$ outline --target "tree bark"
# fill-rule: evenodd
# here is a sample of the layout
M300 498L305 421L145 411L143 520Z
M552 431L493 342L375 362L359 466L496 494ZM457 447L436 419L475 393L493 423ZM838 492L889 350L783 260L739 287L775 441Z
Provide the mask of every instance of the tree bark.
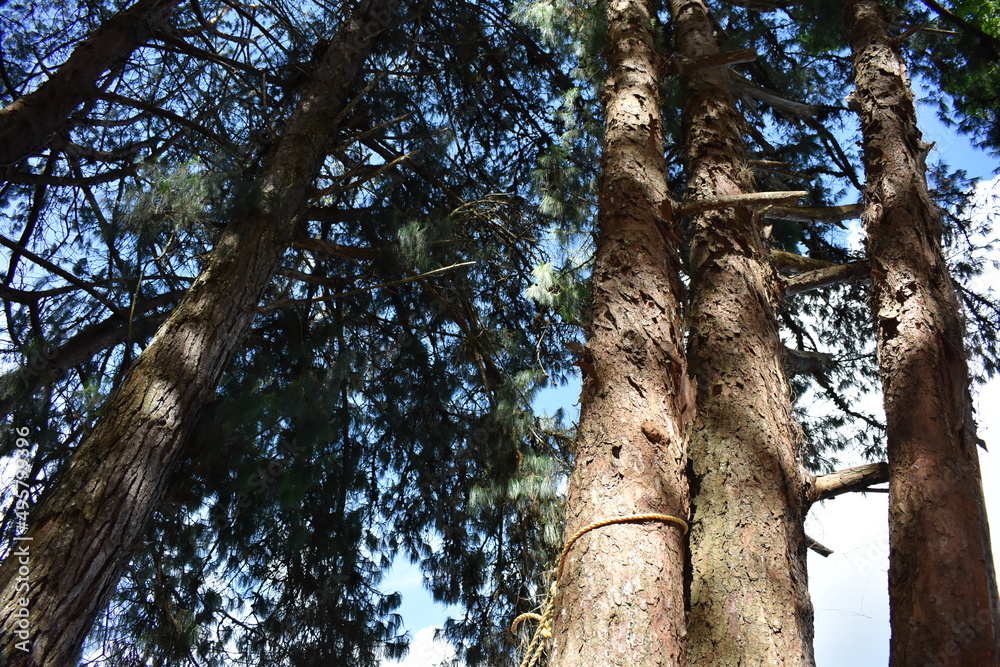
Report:
M689 646L691 665L749 665L814 665L812 615L806 579L806 541L803 530L808 480L800 464L801 432L792 417L790 392L774 310L781 290L761 233L759 214L743 206L701 213L692 219L691 273L692 277L691 332L688 359L697 384L698 411L691 437L692 506ZM683 116L690 174L686 199L697 200L739 195L750 191L742 133L744 122L736 109L728 68L715 68L681 75L685 96ZM718 52L707 7L701 0L671 0L676 50L691 59L701 59Z
M23 545L28 547L26 591L20 589L19 558L17 551L0 566L0 663L12 667L73 665L94 618L108 602L144 528L164 490L170 472L229 359L252 320L254 310L291 239L297 214L307 206L309 189L324 160L352 85L356 81L376 35L387 27L398 0L364 1L338 32L302 88L300 102L257 179L247 214L227 226L203 271L105 405L102 417L72 458L67 470L39 503ZM28 631L29 651L18 649L20 626ZM20 609L28 609L21 624Z
M1000 610L969 397L969 378L965 360L960 309L941 249L942 222L927 189L925 158L929 146L921 141L905 64L887 35L879 5L868 0L846 0L845 17L855 63L856 98L859 102L867 183L863 218L872 268L872 303L885 404L890 474L890 664L895 667L917 665L1000 666Z
M688 508L685 471L686 425L693 407L684 360L680 314L681 290L676 249L668 239L673 218L665 180L659 86L662 64L654 50L653 19L647 0L611 0L608 4L608 79L604 94L606 120L589 334L580 368L585 369L575 463L566 501L566 539L594 521L643 513L662 513L686 519ZM686 664L683 569L685 536L677 524L654 522L614 524L588 532L577 541L568 554L556 602L550 664L557 667L642 665L648 667Z
M76 48L67 60L37 89L19 99L0 111L0 166L12 165L42 148L50 138L65 122L73 110L98 93L98 82L102 74L126 58L149 38L153 25L166 19L180 0L139 0L134 5L116 15L99 27Z

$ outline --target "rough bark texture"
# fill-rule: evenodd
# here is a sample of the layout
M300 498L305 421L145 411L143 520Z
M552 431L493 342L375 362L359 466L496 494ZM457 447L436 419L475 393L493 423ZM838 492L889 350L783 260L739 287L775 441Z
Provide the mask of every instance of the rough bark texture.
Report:
M180 0L141 0L104 23L75 49L67 61L56 70L50 78L37 89L21 98L0 111L0 166L11 165L42 148L49 139L65 122L71 112L98 92L98 82L103 74L126 58L149 38L153 25L166 19Z
M0 567L0 665L62 667L73 664L95 616L107 604L154 508L161 497L172 466L244 331L290 240L296 214L306 205L308 189L321 164L352 86L376 36L387 25L398 0L375 0L363 3L330 44L303 89L300 102L256 183L256 204L243 219L231 222L208 259L206 267L110 398L94 430L75 453L68 468L38 505L28 536L27 591L19 591L18 558L10 557ZM17 648L18 609L28 609L29 652Z
M605 518L652 512L687 518L687 485L685 473L686 416L691 408L682 345L677 254L665 231L673 219L664 178L663 140L659 97L660 63L654 51L650 8L645 0L613 0L608 3L609 77L605 91L606 128L599 205L599 235L592 281L591 326L584 354L586 362L575 463L567 498L567 539L583 526ZM686 664L683 570L685 536L675 524L648 522L612 525L589 532L575 544L568 556L557 602L550 664L558 667L642 665L646 667Z
M856 98L860 106L867 183L863 219L868 235L868 255L872 264L872 299L886 412L890 474L890 664L894 666L933 665L992 667L1000 664L1000 611L971 412L959 306L941 250L941 220L926 187L924 159L929 148L921 140L904 63L888 38L877 2L847 0L844 10L855 62Z
M688 359L697 384L698 412L690 442L693 519L690 542L692 575L690 594L689 645L691 665L813 665L812 609L807 590L804 524L807 478L799 463L800 432L791 415L791 399L774 312L779 287L755 214L743 207L704 212L693 218L691 335ZM684 117L690 178L687 199L702 199L738 195L749 189L742 136L743 121L735 108L727 68L715 68L682 75L685 97ZM718 52L707 8L701 0L671 0L676 49L687 58L700 59Z

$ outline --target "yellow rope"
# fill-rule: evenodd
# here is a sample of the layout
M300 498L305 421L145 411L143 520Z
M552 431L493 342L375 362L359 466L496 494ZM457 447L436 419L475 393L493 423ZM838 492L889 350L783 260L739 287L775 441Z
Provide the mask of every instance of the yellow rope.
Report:
M559 581L562 575L566 559L574 543L589 531L614 524L649 521L658 521L675 524L681 527L685 536L689 529L687 522L672 515L650 513L630 515L594 522L578 530L566 543L561 554L556 575L540 614L532 612L522 614L515 618L511 626L511 632L516 633L517 627L522 621L530 619L539 623L519 667L535 667L543 652L548 639L552 636L555 600Z

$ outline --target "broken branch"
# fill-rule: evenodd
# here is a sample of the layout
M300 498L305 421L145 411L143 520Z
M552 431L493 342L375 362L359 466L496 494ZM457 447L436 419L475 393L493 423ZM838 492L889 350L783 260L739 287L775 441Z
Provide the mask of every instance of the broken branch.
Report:
M844 282L870 274L871 269L868 261L858 261L809 271L795 276L783 279L785 296L790 296Z
M678 218L706 211L735 207L763 207L782 202L796 201L810 194L805 191L776 191L731 195L688 201L679 204L676 208Z
M820 500L829 499L848 492L869 491L868 487L877 484L887 482L889 478L889 468L887 463L880 462L850 468L825 475L815 477L811 488L808 493L808 502L813 503Z

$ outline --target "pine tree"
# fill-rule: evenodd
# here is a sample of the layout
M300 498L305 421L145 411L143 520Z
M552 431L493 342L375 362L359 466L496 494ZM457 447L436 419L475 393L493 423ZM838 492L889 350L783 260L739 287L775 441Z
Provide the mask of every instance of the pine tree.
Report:
M776 316L781 290L762 232L760 205L787 202L802 192L756 193L756 203L744 196L754 190L742 137L743 120L738 112L724 59L747 59L745 51L720 55L706 5L695 0L675 0L669 5L684 97L684 135L687 146L687 207L710 209L694 213L690 222L690 263L691 287L689 361L698 388L697 409L689 455L693 481L689 634L691 663L721 665L811 665L813 628L805 565L806 545L803 529L810 477L802 465L801 432L792 417L792 403Z
M847 446L879 462L886 428L858 400L881 382L867 289L892 273L846 245L842 223L861 213L854 196L885 181L860 171L848 128L867 103L863 89L848 99L853 75L836 3L665 3L620 2L591 7L561 2L405 3L338 102L315 110L328 121L308 130L300 124L308 90L354 9L307 3L227 3L172 3L107 64L98 58L79 91L10 161L0 188L10 261L2 285L8 361L27 361L0 379L0 402L13 425L29 424L34 444L24 470L37 518L75 508L53 498L68 486L118 403L210 277L228 267L246 299L216 298L226 348L184 415L185 424L151 474L108 457L98 463L153 486L126 538L103 549L117 570L87 614L99 614L83 650L100 665L374 664L405 651L396 595L380 582L396 557L418 561L434 597L466 611L444 628L467 664L517 664L517 643L500 628L544 600L563 544L569 544L557 590L550 664L663 662L676 659L808 665L812 653L801 522L809 503L887 479L884 463L826 475ZM939 83L941 105L989 145L996 120L990 102L992 13L977 1L944 6L929 1L896 5L882 23L918 72ZM0 83L8 110L53 86L78 51L136 8L67 1L56 6L9 5ZM934 166L922 193L940 205L950 271L960 281L978 270L961 210L964 176ZM584 375L583 416L576 434L530 410L539 386L564 380L574 365ZM996 371L996 304L954 284L967 315L969 362ZM295 172L275 189L291 199L279 235L257 234L258 191L283 150ZM935 624L942 663L989 643L976 625ZM692 520L689 557L679 524L663 519L609 524L580 533L591 521L642 512ZM240 270L224 251L257 243L271 248L262 271ZM5 495L4 544L18 531L14 499ZM965 396L955 388L953 421L972 424ZM974 450L961 483L975 506ZM160 364L164 377L178 374L180 351ZM960 362L940 377L965 388ZM563 527L561 486L569 479L567 524ZM900 430L889 415L890 461ZM950 498L958 487L949 481L930 490ZM990 571L971 558L969 581ZM898 585L895 624L908 606ZM104 517L94 495L79 507ZM952 320L948 340L962 348Z
M845 16L855 62L856 95L862 125L866 179L864 223L868 234L867 251L872 267L872 312L876 324L886 417L890 480L889 484L891 665L909 665L921 661L945 665L1000 665L1000 607L977 452L978 439L972 410L960 308L941 248L942 223L927 188L925 158L930 146L921 140L904 63L886 31L883 10L877 3L860 0L845 3Z
M16 560L8 557L0 570L4 634L0 655L10 665L63 665L76 660L95 616L110 599L142 531L161 498L181 447L191 434L230 356L238 344L291 236L296 217L306 200L308 187L320 167L352 86L378 35L392 19L389 2L363 3L323 52L303 85L298 107L266 159L249 195L251 205L244 219L234 220L220 238L200 275L112 395L90 435L83 441L61 478L41 500L26 538L33 549L33 579L26 594L35 602L28 620L35 634L30 654L16 647L17 601L23 594L18 585Z
M680 313L682 290L679 278L674 214L664 178L663 141L659 99L660 63L656 50L649 2L615 0L607 5L608 77L604 90L605 126L595 259L590 283L591 301L587 344L577 352L584 377L580 422L573 452L575 465L566 500L566 552L560 560L552 619L543 619L543 632L552 622L552 665L588 665L596 653L606 665L668 665L686 661L683 571L688 489L684 470L687 430L693 403L684 360ZM581 533L593 523L625 519ZM655 516L677 517L670 523ZM628 520L646 514L654 518Z
M319 183L325 190L301 216L279 276L270 281L246 342L197 426L198 437L179 450L178 470L119 591L86 647L113 665L142 659L223 662L234 644L245 662L309 662L311 655L368 665L405 647L393 610L398 598L378 590L377 581L397 554L423 561L436 596L466 606L470 615L447 630L459 642L475 636L469 658L495 661L512 650L506 639L483 643L477 630L524 608L527 588L546 562L537 545L545 533L554 543L558 520L548 428L524 410L542 377L530 368L541 363L558 379L564 333L521 298L522 283L509 279L537 265L537 217L523 204L533 160L515 160L545 147L528 129L544 119L539 102L520 94L546 55L497 12L452 5L431 15L421 8L412 38L380 52L364 88L356 92ZM212 105L186 110L196 129L174 137L208 136L212 141L184 143L179 167L141 161L137 188L121 188L109 219L100 221L104 201L87 197L114 263L107 272L127 280L130 242L137 252L136 311L159 319L203 250L214 241L213 228L228 229L260 160L280 136L282 114L292 110L297 96L282 97L276 72L295 80L305 63L299 54L288 68L247 50L250 91L256 74L264 84L254 99L224 98L228 119L210 129L202 124ZM22 420L57 391L73 395L77 374L93 373L101 382L89 390L85 424L72 424L75 412L50 414L50 425L71 424L71 440L90 427L102 393L128 365L133 343L143 335L126 321L89 350L98 357L64 376L60 353L80 355L88 337L71 335L38 373L8 375L7 402ZM213 54L176 38L198 36L198 29L158 35L168 46L151 52L168 60L176 52L190 59L165 71L231 87L235 82L213 73ZM156 104L143 104L139 120L107 140L127 143L159 121L191 127L177 110L189 101L169 80ZM22 342L43 330L23 315L37 302L48 317L51 303L21 289L10 319ZM79 132L85 134L104 117L141 103L119 90L105 109L88 109ZM452 152L446 133L452 128L489 152ZM48 195L62 186L88 191L87 181L64 179L38 185ZM33 490L56 483L39 462L31 474ZM65 461L53 436L48 460ZM416 91L408 84L414 72L427 84ZM163 73L136 65L135 78ZM62 156L57 150L48 160L58 175ZM180 17L206 28L201 18L182 11ZM84 278L101 285L98 266ZM443 545L428 538L428 531L444 533ZM289 25L289 39L310 40ZM63 308L94 308L84 299ZM108 290L127 305L130 293ZM251 143L237 146L249 124ZM483 90L484 73L499 79ZM438 57L456 65L439 69ZM240 33L238 20L225 28Z

